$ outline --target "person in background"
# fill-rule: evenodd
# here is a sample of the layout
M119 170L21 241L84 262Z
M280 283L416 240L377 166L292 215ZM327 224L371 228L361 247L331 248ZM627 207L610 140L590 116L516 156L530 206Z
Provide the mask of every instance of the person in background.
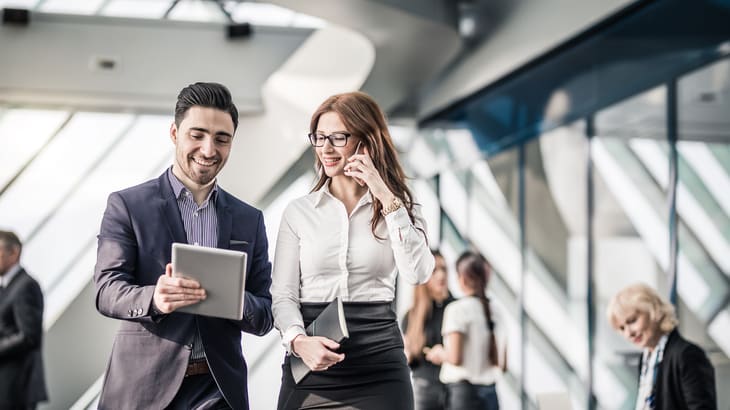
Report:
M198 82L184 88L179 92L169 136L175 147L174 164L156 179L110 194L100 229L94 280L96 288L96 309L104 315L121 321L120 328L116 335L99 402L99 409L249 409L247 368L241 345L242 332L264 336L273 326L270 289L271 271L263 213L233 196L218 185L217 176L227 162L238 123L238 113L228 89L221 84ZM173 275L171 261L173 242L248 252L244 295L243 320L232 320L177 312L178 308L198 303L206 298L206 293L198 281Z
M22 245L18 237L11 231L0 231L0 409L15 410L35 409L38 403L48 400L42 358L43 314L44 304L42 292L38 282L28 275L19 263L22 250Z
M446 405L446 386L438 380L441 367L441 362L431 362L425 359L425 354L433 345L442 344L443 339L441 333L444 310L448 304L454 300L448 289L448 274L446 262L440 252L434 250L435 267L432 276L426 284L414 286L413 305L404 318L402 326L405 331L404 338L406 355L412 374L416 410L444 410Z
M435 346L426 354L426 359L432 362L442 362L440 380L447 385L448 395L447 408L451 410L499 410L499 403L496 390L496 383L502 371L506 371L506 362L505 349L500 355L494 330L499 322L495 316L489 300L485 293L491 271L489 264L483 256L475 252L465 251L457 260L458 283L465 296L446 306L442 329L444 344Z
M348 409L413 410L413 393L401 335L392 305L397 275L401 275L411 284L425 283L433 272L434 262L426 240L425 223L408 187L382 111L371 97L361 92L351 92L332 96L324 101L311 117L309 138L315 152L318 179L311 193L290 203L284 211L278 236L275 256L272 291L275 326L281 332L283 344L290 355L298 355L312 372L296 385L291 374L289 356L285 357L278 409ZM306 336L305 327L336 297L342 298L349 336L341 345L327 338Z
M678 321L676 317L674 306L661 297L654 289L642 283L638 283L629 286L618 292L610 301L607 308L607 317L612 327L629 341L643 350L639 367L639 388L635 408L639 410L650 409L664 410L685 409L701 409L708 410L717 409L714 369L703 350L696 345L684 339L677 330Z

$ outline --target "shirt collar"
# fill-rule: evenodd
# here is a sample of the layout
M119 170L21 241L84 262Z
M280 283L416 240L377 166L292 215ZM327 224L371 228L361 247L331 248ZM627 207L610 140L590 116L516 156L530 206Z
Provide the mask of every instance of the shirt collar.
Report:
M648 362L651 358L655 358L655 363L661 362L663 359L664 350L669 337L669 333L663 335L659 340L657 344L651 353L647 347L643 351L643 357L642 362Z
M15 276L19 273L21 269L19 264L17 262L16 264L9 268L9 270L1 277L0 278L0 287L5 288L7 288L10 283Z
M321 203L325 194L329 194L331 197L331 193L329 191L329 184L330 180L328 179L325 183L325 185L319 189L319 190L314 193L314 208L318 207Z
M319 190L314 193L314 208L319 207L323 200L325 196L327 196L333 199L337 199L333 195L330 190L330 185L331 179L328 178L323 186ZM365 195L361 198L356 206L356 208L360 206L372 203L372 194L368 188L368 190Z
M190 192L172 171L172 165L168 170L168 178L174 193L176 199L179 199L183 192ZM205 201L215 202L217 197L218 191L218 187L217 180Z

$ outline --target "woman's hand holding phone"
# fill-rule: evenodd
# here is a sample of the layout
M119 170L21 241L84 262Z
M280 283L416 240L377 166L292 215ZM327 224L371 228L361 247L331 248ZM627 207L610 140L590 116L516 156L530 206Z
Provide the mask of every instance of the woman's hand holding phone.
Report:
M359 142L355 152L349 159L344 169L345 175L352 177L362 186L367 185L373 196L383 204L388 204L392 202L395 197L388 187L375 167L368 150L367 146L363 146L363 154L358 153L360 145Z

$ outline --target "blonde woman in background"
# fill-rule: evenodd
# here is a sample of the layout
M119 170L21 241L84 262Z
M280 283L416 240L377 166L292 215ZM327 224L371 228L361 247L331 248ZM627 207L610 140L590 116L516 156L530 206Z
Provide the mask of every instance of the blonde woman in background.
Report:
M441 366L441 361L433 362L426 360L425 354L432 346L444 343L441 333L444 311L446 306L454 300L448 289L448 272L446 263L439 251L434 250L435 266L432 276L426 284L415 286L413 304L404 318L402 326L405 331L404 340L408 362L412 375L416 410L444 410L446 405L446 386L438 380Z
M629 341L643 350L639 370L639 389L635 408L639 410L650 409L666 410L683 409L717 409L714 369L704 352L700 347L684 339L677 330L678 321L676 317L674 307L664 299L652 288L638 282L621 290L610 301L607 310L607 316L612 327Z

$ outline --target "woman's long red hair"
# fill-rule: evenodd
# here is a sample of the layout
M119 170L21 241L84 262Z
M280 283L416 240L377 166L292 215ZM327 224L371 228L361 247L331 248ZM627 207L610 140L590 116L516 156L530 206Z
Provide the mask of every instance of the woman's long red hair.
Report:
M310 124L310 133L316 133L319 120L322 115L329 112L336 112L350 134L361 139L363 145L367 148L376 169L391 192L403 202L412 221L414 221L412 195L406 183L406 176L400 164L396 150L387 127L385 115L375 101L367 94L360 92L350 92L334 95L326 99L317 109L312 116ZM320 159L316 158L316 167L318 179L312 191L317 191L325 185L329 178L324 172ZM381 212L383 206L377 199L373 204L373 213L371 221L371 229L375 237L376 228L382 217Z

